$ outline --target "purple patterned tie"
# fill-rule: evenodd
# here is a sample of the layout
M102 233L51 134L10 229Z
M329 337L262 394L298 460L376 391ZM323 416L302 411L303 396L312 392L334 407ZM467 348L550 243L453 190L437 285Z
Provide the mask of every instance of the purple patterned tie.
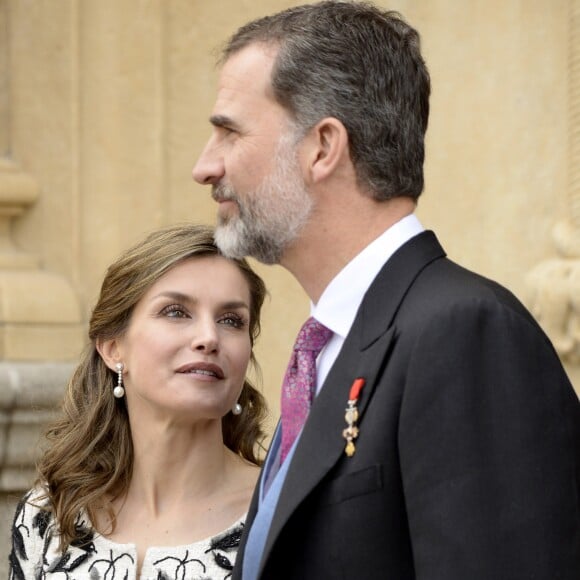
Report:
M296 339L292 356L285 374L282 389L281 412L282 433L281 454L281 463L285 460L286 456L307 418L316 387L316 358L334 333L311 316L303 325Z

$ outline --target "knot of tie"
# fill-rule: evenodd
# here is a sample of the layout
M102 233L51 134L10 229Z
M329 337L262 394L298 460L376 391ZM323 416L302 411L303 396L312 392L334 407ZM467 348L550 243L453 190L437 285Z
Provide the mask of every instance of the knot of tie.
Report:
M285 374L282 389L281 412L282 433L281 454L281 461L283 461L304 424L308 415L316 386L316 359L319 354L332 335L332 331L311 316L303 325L296 339L292 356Z
M303 325L299 332L293 347L295 351L312 351L318 353L313 356L317 356L328 341L333 332L323 325L313 317L310 317Z

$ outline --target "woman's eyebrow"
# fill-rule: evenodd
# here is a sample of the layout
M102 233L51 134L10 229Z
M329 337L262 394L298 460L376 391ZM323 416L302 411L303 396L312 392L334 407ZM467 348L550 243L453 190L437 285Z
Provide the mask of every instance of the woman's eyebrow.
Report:
M152 297L153 299L164 298L168 298L179 302L190 303L197 303L198 301L196 298L180 292L174 291L164 291ZM227 300L220 304L220 308L233 309L241 308L249 310L250 308L249 304L243 300L237 300Z

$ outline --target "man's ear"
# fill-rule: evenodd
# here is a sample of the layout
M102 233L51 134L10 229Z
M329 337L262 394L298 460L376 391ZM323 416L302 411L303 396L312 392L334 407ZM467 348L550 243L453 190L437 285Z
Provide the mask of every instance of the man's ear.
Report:
M97 339L96 344L96 349L108 368L116 372L117 373L116 364L123 361L119 347L119 342L117 338L108 340Z
M333 117L326 117L317 123L311 130L308 135L308 145L309 149L307 155L308 170L311 178L314 183L322 181L337 171L345 161L350 159L349 154L349 147L348 134L346 129L342 122Z

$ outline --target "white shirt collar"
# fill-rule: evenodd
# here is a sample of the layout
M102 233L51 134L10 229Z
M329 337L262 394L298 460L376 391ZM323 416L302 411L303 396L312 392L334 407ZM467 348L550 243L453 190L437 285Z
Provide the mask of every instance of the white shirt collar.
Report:
M393 225L365 248L341 270L329 284L324 291L316 305L311 302L311 315L344 340L349 332L359 307L367 290L383 266L396 250L413 237L425 230L416 216L412 213Z

